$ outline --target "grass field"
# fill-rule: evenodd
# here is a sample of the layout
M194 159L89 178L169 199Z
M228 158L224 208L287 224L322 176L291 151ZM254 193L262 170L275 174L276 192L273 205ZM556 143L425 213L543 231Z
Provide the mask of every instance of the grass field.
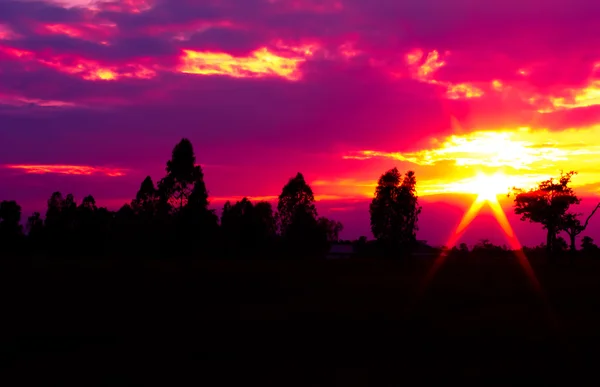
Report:
M407 263L380 260L292 261L198 261L177 263L149 262L142 265L103 261L54 264L33 261L18 265L4 263L1 274L3 323L1 347L3 385L189 385L297 385L384 386L461 383L466 384L594 384L600 340L600 261L582 260L576 263L533 264L544 294L537 293L515 259L467 257L448 260L421 296L416 292L432 260Z

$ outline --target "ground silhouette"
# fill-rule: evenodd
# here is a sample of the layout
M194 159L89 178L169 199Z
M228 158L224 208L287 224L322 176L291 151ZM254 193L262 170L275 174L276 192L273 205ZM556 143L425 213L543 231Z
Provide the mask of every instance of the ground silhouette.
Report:
M359 260L200 260L186 266L178 262L152 261L132 267L121 261L78 261L51 265L44 261L31 262L26 266L2 264L2 298L5 327L1 334L4 385L46 384L71 385L152 385L202 383L213 385L237 385L245 383L268 385L362 385L437 384L446 382L512 384L517 380L527 384L578 383L591 376L597 360L600 282L600 261L584 260L578 266L534 260L534 267L557 322L553 321L542 297L535 292L517 261L508 255L484 258L477 252L451 255L421 298L415 299L415 291L430 265L432 260L406 261L373 259Z

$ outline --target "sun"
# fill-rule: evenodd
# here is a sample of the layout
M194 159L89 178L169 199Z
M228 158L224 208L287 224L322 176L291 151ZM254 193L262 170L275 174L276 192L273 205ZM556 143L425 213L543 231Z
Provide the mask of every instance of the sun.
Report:
M492 175L488 175L483 173L479 173L472 179L465 183L463 189L467 192L478 195L476 201L481 202L497 202L498 195L507 194L510 184L508 177L502 173L499 172Z

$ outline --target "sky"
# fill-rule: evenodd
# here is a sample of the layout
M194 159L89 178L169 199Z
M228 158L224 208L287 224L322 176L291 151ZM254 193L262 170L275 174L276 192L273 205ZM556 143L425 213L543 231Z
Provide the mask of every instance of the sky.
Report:
M343 238L370 237L368 208L378 177L392 167L416 172L422 212L418 237L438 246L447 242L482 186L494 186L512 227L522 244L537 245L545 240L540 226L521 222L511 211L512 200L505 194L511 186L527 187L567 170L579 171L572 184L584 199L578 211L587 214L600 199L600 28L597 17L600 7L596 0L405 0L119 0L115 1L59 0L0 0L0 200L18 200L27 216L33 211L43 211L51 192L73 193L79 199L92 193L100 206L116 209L133 198L145 176L161 179L173 146L184 136L192 141L211 196L211 206L218 209L227 201L248 197L273 201L289 178L301 171L315 192L319 214L344 222ZM503 232L486 206L459 240L472 244L483 237L503 244ZM600 216L583 232L600 242Z

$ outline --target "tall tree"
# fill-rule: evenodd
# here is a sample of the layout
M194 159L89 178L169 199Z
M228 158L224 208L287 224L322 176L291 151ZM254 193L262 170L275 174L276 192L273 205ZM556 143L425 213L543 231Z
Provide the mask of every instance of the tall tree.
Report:
M393 250L406 250L412 248L416 242L416 233L418 229L418 217L421 211L416 190L416 178L413 171L408 171L403 177L396 167L380 175L373 200L370 206L371 229L375 238L387 248Z
M557 251L556 246L557 235L563 224L564 218L570 206L574 204L579 204L580 200L570 186L571 180L576 173L573 171L566 173L561 172L559 179L553 178L540 182L537 187L527 190L516 188L514 190L516 194L514 202L514 213L521 216L521 221L527 221L541 224L547 232L546 241L546 247L549 258Z
M138 215L141 215L145 218L149 218L156 214L159 200L158 190L156 189L151 177L147 176L142 182L134 200L132 200L131 207Z
M201 167L196 164L196 159L192 144L188 139L184 138L173 148L171 160L167 162L166 170L167 174L159 183L159 191L168 201L172 205L181 209L185 206L192 195L196 204L204 207L208 206L208 194L204 182L204 176Z
M317 211L314 202L315 201L313 192L311 188L306 182L303 175L298 172L296 176L290 179L287 184L283 187L282 191L279 197L277 208L279 225L281 234L285 235L294 221L294 218L299 216L301 213L314 218L316 223Z
M326 235L324 231L318 227L317 218L317 211L314 202L315 201L313 192L301 173L297 173L295 177L291 178L283 188L279 198L277 208L280 233L288 247L291 249L289 253L301 254L301 255L315 252L324 248L326 241Z
M192 144L188 139L184 138L174 147L171 158L167 163L166 169L167 175L159 182L158 186L160 223L165 224L172 221L173 226L163 232L162 237L171 242L166 244L170 246L168 252L180 255L186 255L201 250L208 251L208 245L215 245L215 238L218 231L218 218L213 211L208 209L208 193L204 181L204 176L201 166L196 164L196 159ZM169 207L177 210L170 220L166 215L169 211Z

